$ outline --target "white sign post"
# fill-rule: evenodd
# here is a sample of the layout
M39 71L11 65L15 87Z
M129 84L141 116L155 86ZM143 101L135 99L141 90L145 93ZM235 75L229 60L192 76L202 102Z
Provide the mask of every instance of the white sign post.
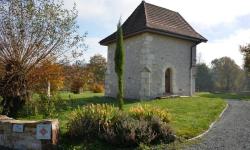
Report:
M51 139L51 128L52 130L51 124L37 124L36 131L36 138L39 139L43 139L47 140Z

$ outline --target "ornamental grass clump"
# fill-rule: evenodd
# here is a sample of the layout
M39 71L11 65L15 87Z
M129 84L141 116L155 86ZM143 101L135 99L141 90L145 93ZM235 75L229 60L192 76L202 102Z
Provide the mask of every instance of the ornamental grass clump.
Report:
M84 107L80 107L71 113L68 124L68 127L70 136L75 137L89 137L96 136L100 133L102 132L104 126L108 126L109 125L111 121L110 120L118 113L119 113L117 108L111 105L105 104L99 104L93 105L95 104L91 104Z
M134 117L139 118L144 117L146 119L150 119L154 117L157 117L162 121L166 123L169 123L171 118L171 116L169 112L165 109L161 109L157 107L152 106L145 104L144 105L138 104L139 105L130 108L129 111L130 115L132 115Z
M141 144L151 144L156 143L160 141L167 143L174 141L175 137L169 125L169 113L161 109L154 107L150 107L146 105L139 105L132 108L128 111L122 111L117 107L111 105L105 104L99 104L95 105L91 104L77 109L71 114L68 124L68 131L69 135L73 138L79 139L80 138L96 140L97 139L102 140L113 145L116 145L120 147L124 147L137 146Z

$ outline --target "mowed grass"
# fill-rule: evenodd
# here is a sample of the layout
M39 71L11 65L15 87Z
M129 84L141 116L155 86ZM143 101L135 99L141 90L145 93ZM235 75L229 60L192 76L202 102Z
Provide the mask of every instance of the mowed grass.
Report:
M168 110L172 116L172 120L171 125L176 133L176 135L185 138L191 138L196 136L208 129L209 125L216 120L219 115L226 105L225 101L219 98L208 98L200 96L195 97L181 98L174 98L157 100L141 101L125 100L125 110L136 105L140 103L159 107ZM64 102L59 111L59 119L61 126L62 131L65 132L67 131L66 125L67 123L68 117L70 117L70 112L79 106L83 106L87 104L93 103L97 104L98 103L107 103L117 105L116 100L109 98L105 98L102 93L97 94L91 92L87 92L80 94L74 94L65 92L60 94Z
M147 101L149 102L143 102L143 103L154 106L158 106L159 107L167 110L171 113L172 117L172 120L171 125L176 133L177 136L184 138L191 138L196 136L208 129L210 124L217 119L219 115L225 107L226 106L226 102L224 100L220 99L215 99L199 97L190 97L188 98L176 98L157 100ZM136 104L130 104L125 107L132 107Z
M134 106L140 104L146 104L159 107L165 109L171 113L171 122L170 124L177 136L181 137L186 139L194 137L202 133L209 128L209 125L218 118L219 115L226 106L226 102L222 99L217 97L210 98L199 95L194 97L181 98L177 98L161 99L140 101L136 100L125 100L125 111ZM59 95L62 101L59 106L56 106L58 114L58 118L60 123L60 129L62 136L61 141L63 142L62 147L67 146L67 149L90 149L100 149L100 147L104 147L109 146L101 144L98 142L92 142L94 143L84 142L85 143L72 141L68 139L64 136L67 131L67 120L71 117L70 114L72 111L78 107L84 106L92 103L96 104L105 103L112 104L117 106L117 102L115 99L109 98L104 97L103 93L95 94L97 93L87 92L80 94L76 94L65 92L61 92ZM28 118L21 118L24 119L42 119L37 116L31 116ZM92 147L97 147L93 148Z
M243 100L250 100L250 92L246 92L230 93L213 93L205 92L202 92L195 94L200 97L215 98L228 99Z

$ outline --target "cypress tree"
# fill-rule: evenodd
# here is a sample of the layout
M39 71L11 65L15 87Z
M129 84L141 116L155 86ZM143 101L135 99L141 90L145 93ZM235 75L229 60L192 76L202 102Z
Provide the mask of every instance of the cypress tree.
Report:
M120 20L117 26L117 34L116 47L114 59L115 63L115 71L117 75L118 85L118 89L117 98L119 102L119 109L122 110L123 110L124 101L123 100L124 93L123 88L124 79L123 78L124 71L125 55L125 51L123 39L123 33L121 25L121 21Z

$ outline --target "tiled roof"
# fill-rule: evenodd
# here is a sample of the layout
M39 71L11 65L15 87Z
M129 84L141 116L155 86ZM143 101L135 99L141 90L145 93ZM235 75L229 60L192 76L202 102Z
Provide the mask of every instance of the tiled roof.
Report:
M205 42L208 40L202 36L193 29L178 12L173 11L157 6L142 1L142 2L129 17L124 23L122 26L125 39L126 38L141 33L147 32L151 32L166 35L198 42ZM99 44L106 45L116 41L116 32L109 36L99 42L101 43Z

